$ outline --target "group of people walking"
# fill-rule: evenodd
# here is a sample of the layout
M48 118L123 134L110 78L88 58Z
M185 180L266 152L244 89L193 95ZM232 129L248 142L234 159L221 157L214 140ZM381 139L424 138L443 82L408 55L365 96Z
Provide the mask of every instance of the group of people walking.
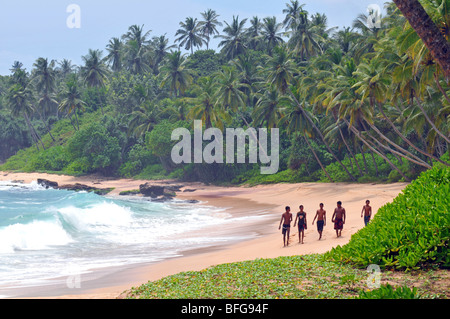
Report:
M342 202L338 201L330 222L334 223L334 227L337 237L341 236L346 217L346 212L344 207L342 207ZM289 244L290 229L293 216L290 212L290 207L286 206L285 211L282 215L280 222L279 229L282 227L283 240L284 246ZM294 227L298 224L299 243L303 244L304 232L307 228L307 224L306 213L303 205L300 205L294 223ZM319 240L321 239L324 226L326 226L326 212L323 208L324 204L320 202L318 209L312 222L312 226L316 220L317 230L319 234ZM364 222L366 226L369 222L372 214L372 209L370 205L370 201L366 199L366 203L363 207L361 213L362 218L364 214Z

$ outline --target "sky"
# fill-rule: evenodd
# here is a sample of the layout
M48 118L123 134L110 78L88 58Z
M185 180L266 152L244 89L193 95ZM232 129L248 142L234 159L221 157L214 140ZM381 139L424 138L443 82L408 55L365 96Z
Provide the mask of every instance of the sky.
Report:
M280 23L284 17L282 11L290 0L0 0L0 75L8 75L14 61L22 62L27 71L31 70L34 62L40 57L58 60L67 59L77 66L82 64L81 57L87 54L89 49L99 49L104 51L111 37L119 37L126 32L132 24L143 25L146 31L152 30L150 36L166 35L173 43L179 23L188 17L201 18L200 13L211 8L220 15L219 20L230 22L234 14L244 18L275 16ZM384 13L384 0L302 0L298 2L305 4L304 9L310 13L326 13L330 27L340 27L349 26L359 13L367 14L367 8L373 4L378 5ZM68 10L73 3L79 11ZM210 45L215 49L218 39Z

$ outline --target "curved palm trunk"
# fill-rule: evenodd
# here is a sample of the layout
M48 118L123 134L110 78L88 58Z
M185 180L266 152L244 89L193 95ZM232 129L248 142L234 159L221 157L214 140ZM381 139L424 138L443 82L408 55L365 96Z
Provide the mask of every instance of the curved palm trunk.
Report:
M360 147L361 154L362 156L365 169L365 173L368 175L369 174L368 169L368 168L365 155L364 151L362 146L360 144L359 148Z
M340 133L340 135L347 149L351 155L356 164L356 165L361 176L363 176L363 173L356 158L354 153L351 149L346 141L346 140L341 129L338 124L338 129ZM337 120L337 118L334 112L332 112L333 116L335 120L336 122Z
M393 150L379 142L377 139L369 135L370 137L376 141L379 145L400 156L406 159L411 162L415 163L419 165L427 168L431 168L431 166L419 158L395 143L384 135L381 131L378 130L374 124L368 123L371 128L380 136L386 141L393 146L399 150L400 152ZM404 152L405 154L401 153Z
M348 127L357 137L359 139L372 151L379 155L380 156L395 170L407 181L409 182L410 180L409 178L405 176L403 172L394 164L381 152L379 151L361 136L361 131L360 133L357 129L350 125L350 124L345 118L344 120Z
M381 113L386 121L388 122L393 129L396 134L410 146L417 151L422 154L443 164L447 166L450 166L450 164L443 161L434 155L427 152L423 151L417 147L409 140L398 130L394 124L385 114L382 108L382 106L380 102L378 105Z
M449 103L450 103L450 99L448 95L447 95L445 91L442 87L439 82L439 79L436 73L434 75L435 81L437 85L438 88L443 95L447 101Z
M439 29L424 9L418 0L393 0L396 5L409 22L431 53L443 70L448 79L450 76L450 45L442 34Z
M37 133L32 125L30 120L26 112L24 112L24 117L33 139L38 150L39 150L38 144L40 143L43 149L45 150L45 147L40 137Z
M438 129L428 116L423 107L415 91L413 91L413 94L417 102L420 109L424 115L428 123L429 123L439 136L440 136L448 143L450 143L450 139L447 137L441 132Z
M41 120L44 124L46 128L46 129L53 141L54 143L55 141L55 139L51 133L51 132L47 124L44 120L43 117L39 111L38 110L39 117L40 115Z
M333 183L334 182L328 173L318 157L316 153L312 147L312 146L309 142L307 137L305 133L304 132L303 136L308 146L312 152L316 160L319 164L321 168L324 172L331 183Z
M354 181L356 181L355 177L351 174L348 170L337 157L331 149L329 145L326 141L318 127L317 127L309 116L298 101L290 90L287 90L292 98L293 98L299 108L305 116L305 117L315 130L318 134L329 152L335 159L346 172L349 177Z
M388 146L383 144L374 137L369 134L367 135L372 139L381 147L385 149L395 155L397 155L404 158L410 162L411 162L424 167L428 169L432 168L431 167L430 165L422 161L420 162L416 160L411 158L404 154L393 149Z

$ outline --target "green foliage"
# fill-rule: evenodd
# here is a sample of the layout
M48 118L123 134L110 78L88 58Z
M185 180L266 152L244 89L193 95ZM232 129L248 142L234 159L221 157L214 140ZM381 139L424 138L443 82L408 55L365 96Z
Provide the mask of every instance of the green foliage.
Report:
M450 238L450 215L448 210L450 206L450 168L438 166L423 173L414 181L404 189L402 193L391 202L380 208L371 223L366 227L354 234L348 244L334 248L327 254L328 258L342 262L348 262L360 267L366 267L370 264L377 264L385 268L408 269L417 269L426 267L431 265L443 267L450 267L450 255L448 249Z
M0 161L3 161L13 155L19 150L23 148L31 146L31 139L24 120L19 118L15 118L10 115L2 113L1 111L0 116Z
M70 161L74 162L70 167L71 170L80 169L80 173L99 171L104 173L110 175L119 167L121 159L121 149L118 138L112 135L107 131L105 126L95 123L79 131L68 141L67 148L67 153Z
M210 75L219 70L221 66L225 63L224 58L220 54L216 54L214 50L198 50L192 55L190 57L187 63L187 67L191 69L195 70L197 76L201 77Z
M157 164L158 160L151 152L148 148L143 145L139 144L135 144L130 150L127 156L127 161L120 166L119 171L119 175L125 177L130 178L137 175L146 167L151 164Z
M320 255L306 255L304 256L281 257L273 259L258 259L251 261L223 264L198 271L184 272L133 288L129 293L129 298L188 299L209 298L218 299L222 298L231 299L272 299L291 298L295 299L304 298L340 298L353 293L341 284L340 276L353 277L355 282L360 281L367 275L363 272L327 261Z
M419 299L419 294L418 296L417 288L413 287L411 290L408 286L399 287L394 289L391 285L387 284L380 287L380 288L368 291L361 291L358 299Z

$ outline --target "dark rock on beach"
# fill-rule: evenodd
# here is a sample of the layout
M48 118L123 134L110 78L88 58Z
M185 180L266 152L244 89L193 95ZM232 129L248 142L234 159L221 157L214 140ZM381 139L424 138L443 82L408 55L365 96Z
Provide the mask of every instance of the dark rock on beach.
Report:
M144 183L146 184L141 184L139 188L141 193L142 194L147 197L150 197L155 198L159 196L163 196L164 194L164 186L154 185L148 184L150 183Z
M46 189L53 188L58 189L58 183L53 181L51 181L44 179L38 179L37 182L40 185L46 188Z

